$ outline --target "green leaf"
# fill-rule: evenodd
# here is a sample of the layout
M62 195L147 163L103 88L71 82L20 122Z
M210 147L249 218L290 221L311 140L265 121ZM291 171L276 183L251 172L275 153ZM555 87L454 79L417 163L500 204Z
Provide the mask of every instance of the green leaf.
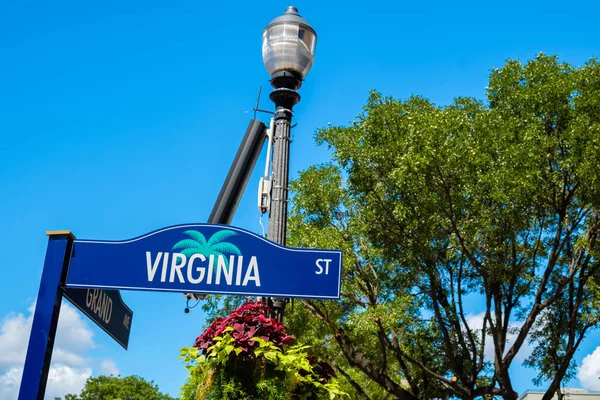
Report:
M260 348L261 347L265 347L269 345L270 344L263 339L259 337L253 337L249 340L259 343Z
M208 244L207 243L206 239L203 234L197 231L193 230L188 230L183 233L191 237L194 240L200 244L200 246L204 247Z
M219 243L212 246L212 249L216 252L223 253L221 254L236 255L242 255L242 254L238 248L234 245L230 243L224 242L223 243Z
M175 244L172 248L172 250L195 249L202 249L203 245L194 240L190 239L183 239Z
M212 235L208 242L208 244L212 249L216 245L231 237L239 235L234 231L228 230L222 230L217 232Z

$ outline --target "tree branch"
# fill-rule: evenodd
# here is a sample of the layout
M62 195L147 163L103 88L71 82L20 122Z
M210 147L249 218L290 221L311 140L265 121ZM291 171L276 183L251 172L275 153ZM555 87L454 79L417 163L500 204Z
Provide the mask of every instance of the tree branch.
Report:
M349 374L336 364L335 367L337 371L341 373L344 377L350 384L358 393L362 399L367 400L371 400L370 398L366 392Z
M370 378L377 383L387 391L395 396L400 400L419 400L416 396L403 388L391 379L387 374L383 373L361 352L357 351L354 345L350 339L339 325L330 321L324 313L311 301L303 299L302 303L314 316L323 321L333 330L337 331L335 334L335 339L339 346L343 354L350 365L358 368Z

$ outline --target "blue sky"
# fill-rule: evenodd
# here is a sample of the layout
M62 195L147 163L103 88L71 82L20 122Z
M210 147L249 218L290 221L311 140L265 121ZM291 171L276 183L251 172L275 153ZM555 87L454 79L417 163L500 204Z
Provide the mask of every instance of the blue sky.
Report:
M100 2L3 0L0 6L0 206L0 270L2 274L0 297L0 348L18 348L24 340L9 336L26 330L30 307L36 296L47 240L43 232L65 228L86 239L126 239L172 224L206 221L250 117L259 86L263 84L262 108L269 108L268 77L261 60L261 32L270 20L284 11L289 2L107 1ZM296 108L290 175L329 158L327 150L314 146L313 132L321 126L350 123L365 103L371 88L402 99L416 93L445 105L458 96L484 97L489 69L501 66L507 58L530 59L541 51L560 55L561 59L579 66L592 56L600 56L600 36L597 19L600 7L596 1L414 2L295 1L300 13L317 29L318 40L315 64L300 92L303 100ZM65 312L61 324L64 347L56 362L81 374L117 371L124 375L137 374L155 381L165 391L176 394L186 374L177 357L179 348L190 344L200 332L204 321L201 311L183 314L184 298L177 294L125 292L122 297L135 312L129 351L125 352L104 333L76 313ZM261 157L233 222L237 226L260 233L255 189L265 161ZM21 352L10 358L0 356L0 394L13 392ZM516 377L518 392L532 387L530 370L525 370ZM579 361L600 343L596 333L585 342L578 354ZM65 331L78 329L87 339L74 343ZM72 386L56 384L56 393L78 386L77 373Z

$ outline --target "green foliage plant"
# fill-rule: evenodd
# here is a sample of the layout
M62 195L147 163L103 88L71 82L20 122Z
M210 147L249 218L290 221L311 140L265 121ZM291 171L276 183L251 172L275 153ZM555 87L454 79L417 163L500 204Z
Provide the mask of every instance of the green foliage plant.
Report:
M283 342L271 340L268 336L254 336L247 338L242 331L246 328L253 332L260 332L248 314L259 316L263 324L269 324L279 327L279 323L265 316L266 307L260 303L247 303L232 313L247 322L243 327L236 319L229 319L231 325L219 330L212 326L206 331L220 334L209 338L203 334L202 338L210 341L211 345L207 347L202 347L203 340L197 341L195 347L183 347L180 355L190 372L186 383L181 390L182 400L293 400L330 399L346 396L337 383L333 369L326 363L319 361L308 353L310 346L289 344L289 338ZM215 321L214 325L222 324L222 321ZM261 310L257 315L256 310Z

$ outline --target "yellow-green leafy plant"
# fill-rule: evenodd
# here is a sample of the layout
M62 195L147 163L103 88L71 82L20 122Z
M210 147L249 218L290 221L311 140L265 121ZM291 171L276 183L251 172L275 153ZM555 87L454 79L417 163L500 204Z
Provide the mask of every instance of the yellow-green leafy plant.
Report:
M181 349L181 357L190 373L187 382L181 390L182 400L288 400L332 399L346 395L340 388L335 379L335 372L329 364L309 355L310 346L292 344L293 336L287 335L285 325L265 315L268 308L262 302L247 302L225 318L216 319L196 341L194 346Z

